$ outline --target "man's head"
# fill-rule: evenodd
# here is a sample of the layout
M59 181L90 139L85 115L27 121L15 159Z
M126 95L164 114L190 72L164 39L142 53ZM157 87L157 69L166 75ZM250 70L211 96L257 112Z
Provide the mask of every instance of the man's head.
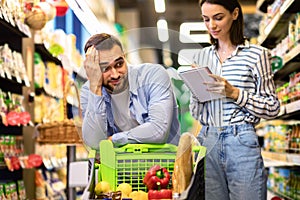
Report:
M100 69L102 73L102 85L111 93L117 93L123 91L128 85L128 78L127 74L128 70L121 42L115 37L111 35L104 33L96 34L89 38L84 48L85 53L91 46L95 47L99 54L99 61L98 61Z
M116 45L119 46L122 51L123 51L123 48L121 43L115 36L105 33L99 33L101 34L96 34L90 37L86 43L84 49L85 53L86 53L88 48L92 46L96 46L94 47L98 50L108 50L112 49L112 47Z

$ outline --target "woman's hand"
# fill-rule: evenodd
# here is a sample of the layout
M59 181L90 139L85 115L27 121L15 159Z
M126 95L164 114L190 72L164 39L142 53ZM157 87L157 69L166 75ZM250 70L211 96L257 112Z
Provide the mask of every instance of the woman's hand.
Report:
M212 74L208 75L216 80L215 82L205 82L205 83L208 87L208 91L224 95L227 97L231 98L235 100L237 100L239 95L239 89L230 84L227 80L219 76Z
M84 66L88 79L90 82L90 91L98 95L102 95L102 73L99 64L99 53L94 46L91 46L87 51L85 57L86 55L86 59L84 61Z

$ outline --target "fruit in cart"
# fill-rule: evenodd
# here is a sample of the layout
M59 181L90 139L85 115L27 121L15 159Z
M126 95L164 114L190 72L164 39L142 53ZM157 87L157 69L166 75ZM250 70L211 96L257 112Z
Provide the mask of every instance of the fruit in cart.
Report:
M151 167L146 174L143 180L143 183L147 186L148 190L155 189L159 188L157 183L159 183L159 187L162 189L166 189L169 184L170 179L171 177L167 169L162 167L159 165L155 165Z
M101 181L97 183L95 187L95 193L96 195L100 195L104 193L107 193L111 191L110 184L108 182L104 181Z
M122 193L122 197L129 197L129 196L132 191L132 186L130 184L126 183L122 183L120 184L119 184L116 190L117 191L121 191Z
M148 193L141 190L137 191L133 191L129 194L129 198L131 198L133 200L148 200Z

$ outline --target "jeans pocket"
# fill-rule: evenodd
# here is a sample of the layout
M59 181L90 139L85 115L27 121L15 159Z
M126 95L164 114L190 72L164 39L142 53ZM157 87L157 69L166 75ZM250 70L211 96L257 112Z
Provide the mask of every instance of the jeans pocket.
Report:
M238 141L243 145L251 148L255 148L259 147L259 144L258 137L254 131L243 131L238 134Z
M198 135L197 138L198 142L199 140L200 145L202 145L202 147L205 139L205 131L203 131L203 128Z

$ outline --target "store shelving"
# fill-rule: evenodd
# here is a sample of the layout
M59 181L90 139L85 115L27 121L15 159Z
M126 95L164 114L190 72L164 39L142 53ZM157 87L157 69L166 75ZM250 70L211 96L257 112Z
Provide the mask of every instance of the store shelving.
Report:
M8 43L10 48L16 51L21 52L22 52L22 38L24 37L28 37L28 35L4 19L0 19L0 45L4 45L2 44ZM22 94L22 89L24 85L24 84L20 83L19 84L15 78L16 77L10 77L12 78L5 76L7 77L0 77L0 89L5 92L9 92L18 94ZM6 181L9 177L10 180L15 180L22 179L22 173L21 169L20 171L11 172L4 166L3 165L0 169L0 173L1 175L0 180L4 181L5 179ZM5 134L16 135L22 135L23 129L22 131L22 126L6 126L1 123L0 124L1 135Z
M40 54L42 55L43 62L44 61L49 61L53 62L57 65L62 66L62 62L56 57L53 56L48 50L45 46L44 44L35 44L35 51Z
M31 33L29 27L26 25L22 23L17 22L16 26L14 26L9 22L4 19L1 19L0 17L0 24L1 30L0 28L1 35L11 36L13 35L19 37L31 37Z
M82 144L72 144L68 143L70 144L64 144L66 147L66 162L64 167L68 168L67 169L67 173L66 190L66 194L68 199L74 199L76 195L76 191L75 188L69 187L69 184L68 179L69 173L68 171L70 163L76 161L76 148ZM53 56L48 50L44 44L35 44L35 51L40 54L43 61L44 62L53 62L58 66L62 67L63 68L64 66L60 58ZM67 96L67 114L68 118L72 118L74 109L73 106L78 107L79 104L80 103L73 98L75 97ZM41 92L45 94L54 98L58 98L58 97L50 94L43 88L37 88L35 93L39 93ZM85 79L77 73L73 71L72 75L76 77L77 81L79 80L84 81ZM42 143L39 145L51 145L51 143ZM59 142L55 144L60 144ZM63 98L64 97L59 97L59 98Z
M12 18L8 18L6 14L0 13L1 16L0 21L0 46L7 44L9 48L13 51L20 53L24 62L25 68L28 70L26 74L30 77L32 76L30 72L31 72L33 56L33 41L30 28L25 24ZM17 76L11 75L6 71L5 75L0 77L0 88L3 92L8 93L19 95L24 97L25 110L29 112L32 117L32 107L28 104L29 96L30 91L32 86L29 80L22 80L22 78ZM20 180L24 181L26 189L27 196L30 200L34 198L34 175L31 169L22 169L11 171L4 162L0 169L0 181L3 182L14 181L16 182ZM31 146L32 142L33 127L27 126L6 126L0 122L0 135L11 135L16 136L22 138L24 146L24 154L29 155L32 151L33 147Z
M15 181L20 180L22 180L23 177L22 170L10 171L6 168L3 167L2 170L0 167L1 177L0 181L9 180Z
M287 35L287 31L288 25L287 21L288 21L293 18L294 14L299 10L300 2L300 1L296 0L285 0L284 2L277 13L273 16L269 23L265 25L266 26L262 28L263 30L258 38L258 41L261 45L266 46L270 48L273 48L275 44L276 44L283 39L283 37ZM268 1L263 1L266 2Z
M283 67L274 73L274 76L275 82L279 83L282 82L288 82L289 78L289 74L294 73L292 72L300 71L300 44L299 44L293 48L283 56Z
M264 158L265 164L265 165L269 167L270 166L300 166L300 156L299 154L283 153L275 152L263 151L262 154Z
M298 101L293 101L293 102L282 105L281 106L281 110L277 117L277 119L299 119L300 109L300 100L296 100Z
M267 145L266 148L268 151L264 150L262 154L265 166L271 171L270 173L271 177L274 169L279 170L285 169L290 170L300 170L300 158L299 149L292 149L289 143L292 137L290 132L285 133L286 135L286 142L282 149L279 148L281 144L276 144L276 138L281 131L271 134L278 129L273 128L279 126L285 126L281 123L287 123L291 126L299 120L300 108L300 99L291 99L288 101L283 103L279 114L275 120L271 121L267 120L263 120L259 127L266 131L266 141ZM276 10L276 6L272 3L280 3L275 0L257 0L257 9L265 14L268 20L266 24L260 28L260 35L258 38L258 43L263 46L271 50L276 47L275 53L276 52L278 44L282 42L289 34L289 22L294 20L297 12L300 12L300 0L289 0L281 1L282 5ZM279 86L289 82L290 78L290 74L300 71L300 44L296 42L291 49L289 45L288 51L282 53L282 67L278 70L274 72L274 80L276 85ZM294 199L288 190L282 189L278 190L278 184L283 184L278 182L276 184L276 179L269 177L271 187L268 189L277 196L279 196L286 200ZM270 15L268 11L269 5L273 6L274 13ZM277 148L272 150L268 145L272 145ZM288 177L289 181L292 177ZM268 127L264 129L261 127Z
M267 12L268 5L269 5L275 2L273 1L275 0L258 0L256 5L257 9L258 10L265 13Z
M274 190L270 188L269 190L274 194L283 198L285 199L283 200L294 200L294 199L280 192Z

